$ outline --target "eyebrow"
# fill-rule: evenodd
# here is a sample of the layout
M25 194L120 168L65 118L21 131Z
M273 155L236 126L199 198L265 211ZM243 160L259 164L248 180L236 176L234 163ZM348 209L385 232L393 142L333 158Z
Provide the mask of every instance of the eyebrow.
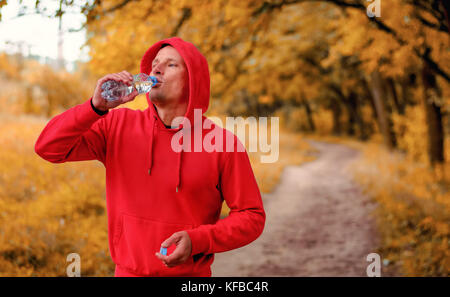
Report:
M178 63L178 61L172 58L168 58L168 59L165 60L168 61L173 61ZM159 62L159 58L158 60L157 58L153 60L152 63L152 64L156 62Z

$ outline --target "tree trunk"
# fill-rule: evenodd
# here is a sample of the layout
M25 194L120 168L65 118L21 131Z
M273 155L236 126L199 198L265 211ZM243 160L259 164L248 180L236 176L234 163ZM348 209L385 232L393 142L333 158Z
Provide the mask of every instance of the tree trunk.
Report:
M385 101L387 97L386 93L383 87L382 79L380 74L378 71L374 71L371 75L372 95L377 116L379 127L385 143L388 148L391 149L395 148L396 142L395 135L392 130L392 123L388 112L386 106Z
M416 83L414 78L413 80L411 76L416 77L412 75L409 75L409 77L401 79L400 83L401 91L401 101L404 103L405 107L409 105L415 105L414 99L411 90L409 86L411 85L415 85Z
M365 141L368 137L364 121L362 117L360 109L360 105L358 101L358 95L352 91L346 101L345 101L349 116L348 135L356 135L356 131L359 131L358 138Z
M440 93L436 81L435 75L426 62L425 64L424 62L422 72L422 77L424 89L423 102L425 110L428 135L428 156L431 164L440 163L444 163L444 139L442 117L441 108L437 101L440 97Z
M394 80L391 78L390 78L386 80L389 92L389 93L396 111L397 111L398 114L404 115L405 111L405 107L403 103L404 102L400 102L399 99L396 89Z
M363 78L362 77L361 82L363 90L363 95L367 100L371 109L372 113L372 119L376 122L374 123L371 121L369 125L367 125L368 129L368 135L372 134L376 131L374 126L378 126L377 113L374 101L372 92L368 82L367 79Z
M310 131L313 132L315 131L315 126L314 121L312 115L312 111L310 106L308 102L308 101L303 98L302 99L302 104L305 108L306 113L307 117L308 124L309 124Z
M341 112L342 112L339 100L335 99L332 99L331 106L332 113L333 117L333 128L332 133L335 135L340 135L341 133L341 127L340 120Z
M356 134L355 131L355 123L356 121L355 116L354 107L351 101L352 99L352 95L349 96L349 97L344 100L343 100L345 107L347 111L348 119L348 121L346 129L346 133L351 136L353 136Z

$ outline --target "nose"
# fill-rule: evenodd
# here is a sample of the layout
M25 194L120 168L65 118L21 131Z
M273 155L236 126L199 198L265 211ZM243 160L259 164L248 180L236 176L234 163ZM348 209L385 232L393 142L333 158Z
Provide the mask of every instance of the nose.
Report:
M163 73L162 66L159 65L161 64L159 64L155 65L152 69L151 74L153 75L157 74L162 75Z

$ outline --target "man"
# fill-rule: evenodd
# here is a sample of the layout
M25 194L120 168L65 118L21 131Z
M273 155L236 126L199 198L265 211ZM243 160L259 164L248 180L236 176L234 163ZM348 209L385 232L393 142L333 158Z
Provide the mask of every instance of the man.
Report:
M133 99L138 95L136 91L116 102L108 102L101 97L101 84L110 79L130 84L133 76L126 72L107 75L99 80L91 100L70 109L50 120L36 142L35 151L43 158L54 163L97 159L106 167L106 187L109 245L111 256L116 266L115 276L210 276L214 253L228 251L245 245L256 239L264 229L265 217L261 197L247 154L236 136L230 132L215 125L203 115L209 106L210 82L207 61L194 45L175 37L155 43L147 50L141 62L141 72L156 76L159 82L147 95L149 106L145 111L137 111L124 108L110 109ZM196 147L199 133L201 145L209 132L219 132L225 141L221 144L218 136L215 145L224 148L211 151ZM227 202L231 212L227 218L219 220L223 199ZM161 248L167 248L167 255L159 254ZM231 151L225 146L233 140Z

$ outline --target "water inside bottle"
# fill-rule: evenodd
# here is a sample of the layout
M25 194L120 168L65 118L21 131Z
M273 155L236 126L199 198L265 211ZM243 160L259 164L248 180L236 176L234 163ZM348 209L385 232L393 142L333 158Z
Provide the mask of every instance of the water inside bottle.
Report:
M134 82L135 87L139 94L142 94L150 92L154 84L152 81L136 81L138 82Z

